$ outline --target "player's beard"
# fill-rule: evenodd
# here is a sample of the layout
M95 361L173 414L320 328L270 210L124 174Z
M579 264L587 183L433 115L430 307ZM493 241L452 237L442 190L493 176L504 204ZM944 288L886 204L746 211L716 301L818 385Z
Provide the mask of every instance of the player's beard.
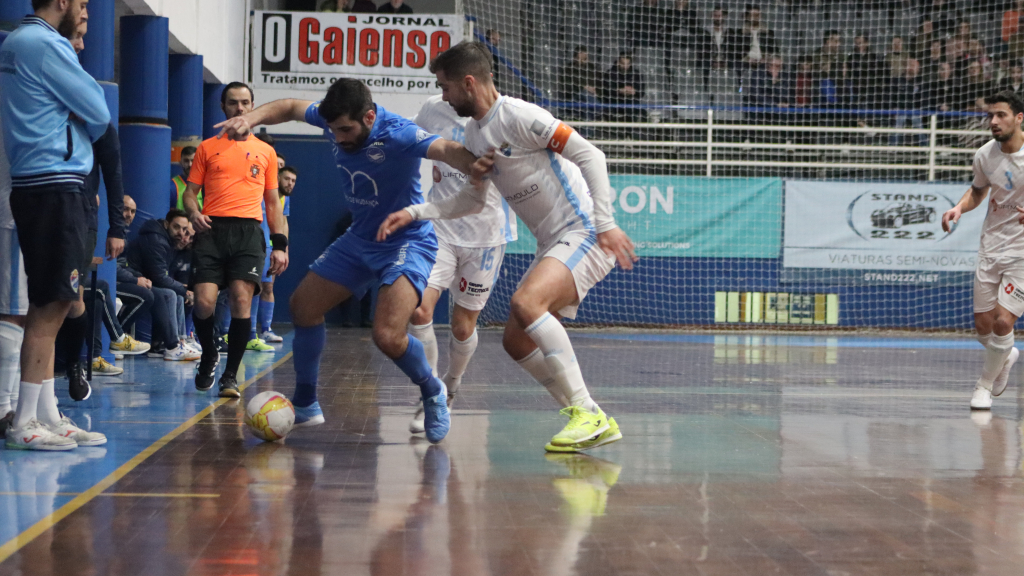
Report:
M61 20L57 28L58 33L62 36L70 40L73 36L77 28L79 19L73 13L70 4L67 10L63 15Z
M353 153L362 148L370 133L370 128L363 124L361 124L361 130L359 135L351 144L344 143L340 144L341 148L346 152Z
M456 103L449 102L449 103L458 116L466 118L473 116L475 111L472 101L468 100L467 101Z

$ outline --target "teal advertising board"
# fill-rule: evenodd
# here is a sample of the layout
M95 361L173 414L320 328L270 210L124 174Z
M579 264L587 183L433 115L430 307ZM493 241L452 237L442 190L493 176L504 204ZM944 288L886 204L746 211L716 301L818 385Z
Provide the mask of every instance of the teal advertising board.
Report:
M617 224L636 242L638 255L652 257L778 258L781 250L783 180L774 178L712 178L630 175L611 175L612 205ZM520 221L518 242L509 244L507 252L517 254L534 254L537 242Z

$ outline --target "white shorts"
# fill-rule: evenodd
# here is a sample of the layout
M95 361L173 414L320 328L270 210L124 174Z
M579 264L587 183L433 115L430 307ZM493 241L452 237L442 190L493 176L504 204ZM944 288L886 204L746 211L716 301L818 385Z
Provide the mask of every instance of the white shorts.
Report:
M499 274L505 251L505 245L482 248L472 248L455 246L438 237L438 252L427 283L428 286L442 292L446 289L450 290L455 304L469 311L479 311L484 308L489 298L493 285Z
M28 299L27 278L16 229L0 228L0 314L19 316L27 315L29 303Z
M1024 312L1024 259L1018 258L1001 258L979 257L974 284L973 295L973 307L975 313L981 313L993 310L997 304L1019 318Z
M542 253L538 253L518 284L523 282L542 259L548 257L557 259L569 268L574 279L578 297L577 302L558 311L561 316L571 319L576 317L578 308L589 291L613 269L616 261L614 257L607 254L597 245L596 233L585 231L572 231L561 236L553 247Z

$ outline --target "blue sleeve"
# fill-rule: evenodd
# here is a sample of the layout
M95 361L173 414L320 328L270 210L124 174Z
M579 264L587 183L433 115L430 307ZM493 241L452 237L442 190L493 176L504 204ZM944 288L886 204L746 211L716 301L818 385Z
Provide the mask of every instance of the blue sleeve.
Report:
M305 114L305 122L311 125L316 126L325 130L329 129L327 122L319 115L318 111L321 101L317 101L307 107Z
M441 137L429 133L412 122L408 122L403 125L394 131L392 135L394 145L406 154L419 158L427 158L427 151L432 143Z
M48 87L56 96L84 125L93 142L99 140L106 132L111 119L102 89L90 75L84 71L69 44L47 45L47 51L42 60L41 73L45 79Z

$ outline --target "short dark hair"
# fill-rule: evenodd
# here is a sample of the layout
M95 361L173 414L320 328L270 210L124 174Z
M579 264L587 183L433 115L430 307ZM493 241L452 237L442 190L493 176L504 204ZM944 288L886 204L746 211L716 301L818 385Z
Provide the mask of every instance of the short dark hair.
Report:
M992 95L984 98L985 104L990 106L999 103L1007 103L1015 115L1024 113L1024 102L1018 94L1009 90L1004 90Z
M170 222L177 218L183 218L188 219L188 216L185 211L175 208L171 208L167 213L165 217L165 222L171 223Z
M272 135L268 133L264 132L260 132L255 135L256 138L261 141L273 148L276 142Z
M463 78L467 76L472 76L482 82L491 82L492 62L489 50L482 42L464 41L437 56L430 64L429 70L433 73L443 72L449 78Z
M351 120L360 121L363 117L373 106L373 100L370 90L362 81L350 78L340 78L332 84L318 108L319 115L329 123L333 122L343 115Z
M828 29L830 30L826 30L823 36L824 39L827 39L833 36L841 36L841 34L839 30L835 29Z
M285 159L285 156L282 154L278 152L277 155L278 159Z
M253 90L245 83L235 81L237 82L232 82L226 85L222 92L221 97L221 102L222 106L226 105L227 94L229 90L240 88L244 88L249 91L250 97L254 102L255 99Z
M190 155L195 155L198 149L194 146L185 146L181 151L180 156Z
M32 0L31 5L33 11L37 11L42 9L47 8L52 4L54 0Z
M296 168L292 166L284 166L279 172L279 174L285 172L290 172L297 177L299 174Z

